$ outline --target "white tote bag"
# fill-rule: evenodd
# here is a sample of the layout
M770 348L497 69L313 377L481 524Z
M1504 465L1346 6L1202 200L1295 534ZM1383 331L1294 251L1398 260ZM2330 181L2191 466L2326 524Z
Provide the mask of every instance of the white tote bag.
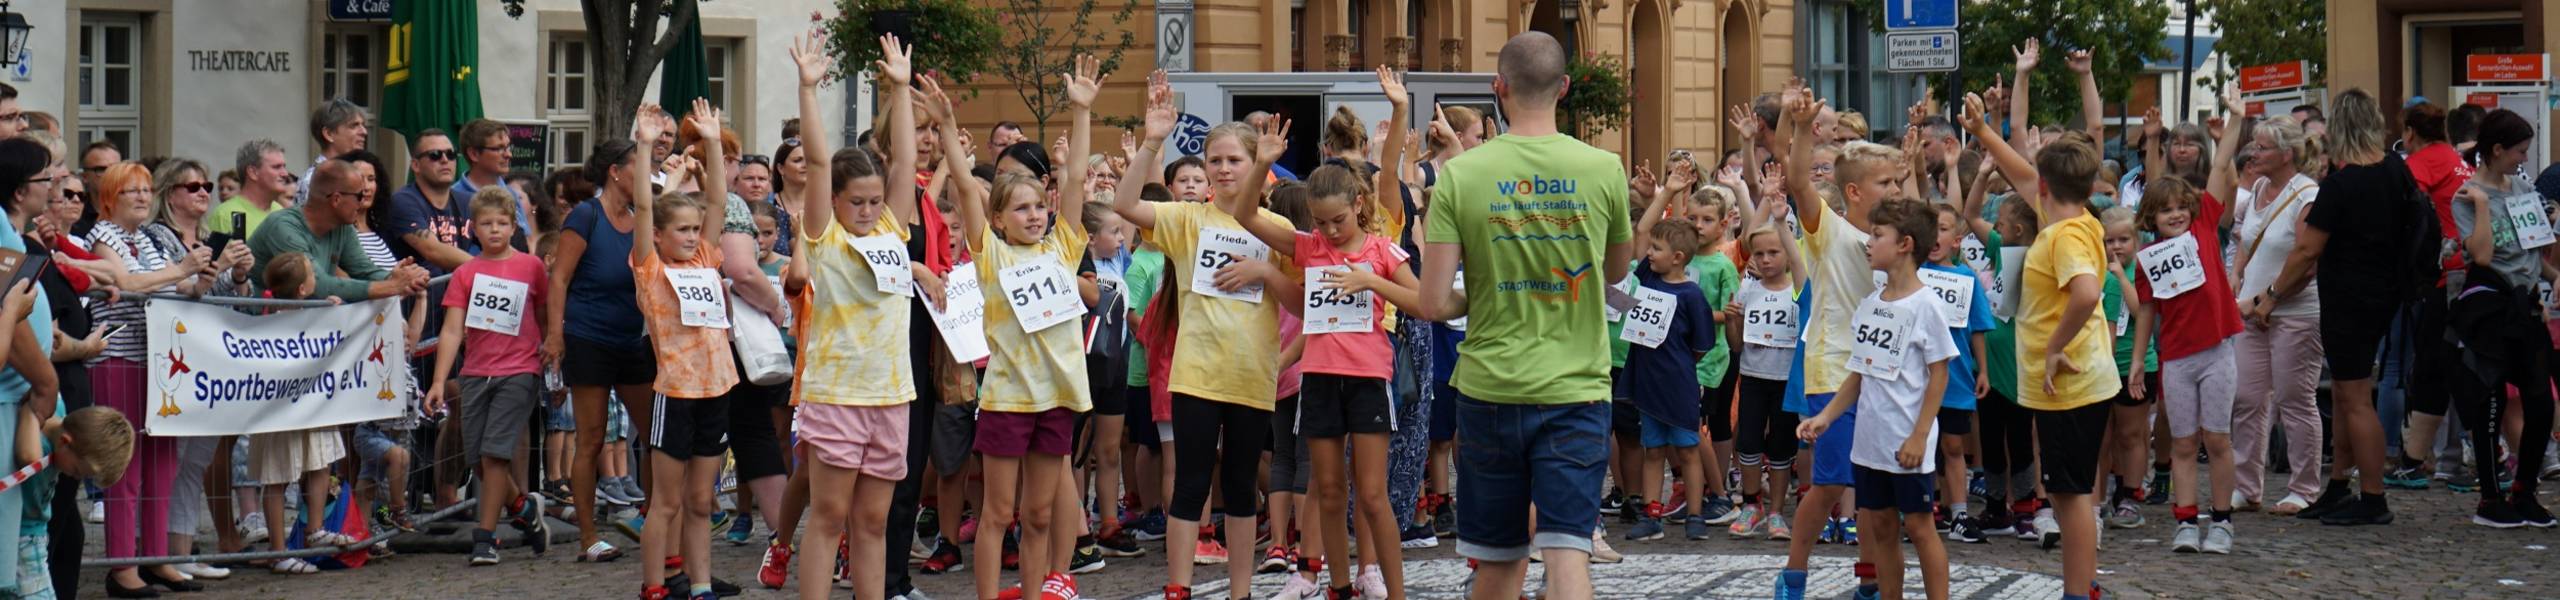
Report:
M781 332L768 315L748 304L732 291L728 300L732 311L730 332L735 350L744 368L741 377L756 385L779 385L790 381L793 374L792 360L785 346Z

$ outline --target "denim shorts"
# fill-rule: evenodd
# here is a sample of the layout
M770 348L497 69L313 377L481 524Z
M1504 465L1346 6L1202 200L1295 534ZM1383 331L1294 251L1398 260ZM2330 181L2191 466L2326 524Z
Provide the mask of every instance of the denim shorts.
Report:
M1700 437L1694 425L1686 426L1655 418L1649 415L1641 415L1641 446L1646 449L1663 448L1678 448L1685 449L1694 448L1699 445Z
M365 481L386 482L384 471L386 465L383 459L388 452L400 445L391 432L383 430L371 423L362 423L355 428L354 439L356 453L361 459L360 478Z
M1812 484L1825 486L1850 486L1855 484L1855 475L1851 457L1855 441L1856 412L1853 407L1848 411L1843 412L1813 444ZM1834 394L1809 394L1806 401L1809 407L1826 406L1831 400Z
M1570 549L1590 553L1599 518L1598 505L1605 480L1612 407L1606 401L1555 405L1517 405L1488 403L1460 395L1456 402L1458 488L1470 491L1457 497L1458 553L1476 560L1503 562L1523 560L1535 549ZM1533 503L1537 509L1534 535L1527 527Z
M545 426L546 431L554 433L572 432L576 430L575 412L571 402L563 401L544 408L546 416Z

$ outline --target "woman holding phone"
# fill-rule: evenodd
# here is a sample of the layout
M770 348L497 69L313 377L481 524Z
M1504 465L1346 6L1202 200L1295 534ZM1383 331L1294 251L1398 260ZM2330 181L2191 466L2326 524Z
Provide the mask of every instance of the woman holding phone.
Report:
M177 168L170 168L169 185L155 185L153 174L140 164L127 162L110 166L100 178L101 214L91 233L94 250L123 264L122 289L135 293L168 292L201 294L213 278L201 276L214 261L211 251L187 247L166 227L149 220L163 202L155 190L182 196L193 192L175 184ZM106 530L107 557L167 556L178 439L138 433L133 456L137 474L108 488ZM108 336L106 351L88 361L96 402L134 416L147 413L143 332L144 306L136 301L93 302L90 315L99 327L124 327ZM201 588L190 577L167 565L143 569L112 569L106 586L111 597L132 597L147 594L152 584L186 592ZM210 186L196 196L210 196Z

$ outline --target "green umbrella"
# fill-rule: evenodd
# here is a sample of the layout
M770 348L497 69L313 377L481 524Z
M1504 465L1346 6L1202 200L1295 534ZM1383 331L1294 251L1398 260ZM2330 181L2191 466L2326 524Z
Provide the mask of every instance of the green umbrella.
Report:
M690 112L694 98L711 99L716 106L721 100L712 97L706 64L706 52L698 17L690 23L661 63L662 75L659 102L675 119L682 120Z
M457 130L461 124L484 116L478 78L477 9L474 0L401 0L393 4L389 70L384 79L381 125L413 139L426 128Z

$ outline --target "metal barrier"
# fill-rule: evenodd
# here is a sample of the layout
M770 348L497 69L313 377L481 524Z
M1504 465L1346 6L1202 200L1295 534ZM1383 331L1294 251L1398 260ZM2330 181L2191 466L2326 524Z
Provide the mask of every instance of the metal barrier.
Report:
M343 303L329 300L293 300L251 297L223 296L192 296L181 294L155 292L151 293L118 292L113 299L118 300L128 300L138 298L145 300L166 300L239 307L264 308L308 308L335 306ZM451 277L450 273L430 278L428 286L445 284ZM104 290L94 290L84 295L97 299L110 299L108 292ZM431 297L425 301L434 302Z

